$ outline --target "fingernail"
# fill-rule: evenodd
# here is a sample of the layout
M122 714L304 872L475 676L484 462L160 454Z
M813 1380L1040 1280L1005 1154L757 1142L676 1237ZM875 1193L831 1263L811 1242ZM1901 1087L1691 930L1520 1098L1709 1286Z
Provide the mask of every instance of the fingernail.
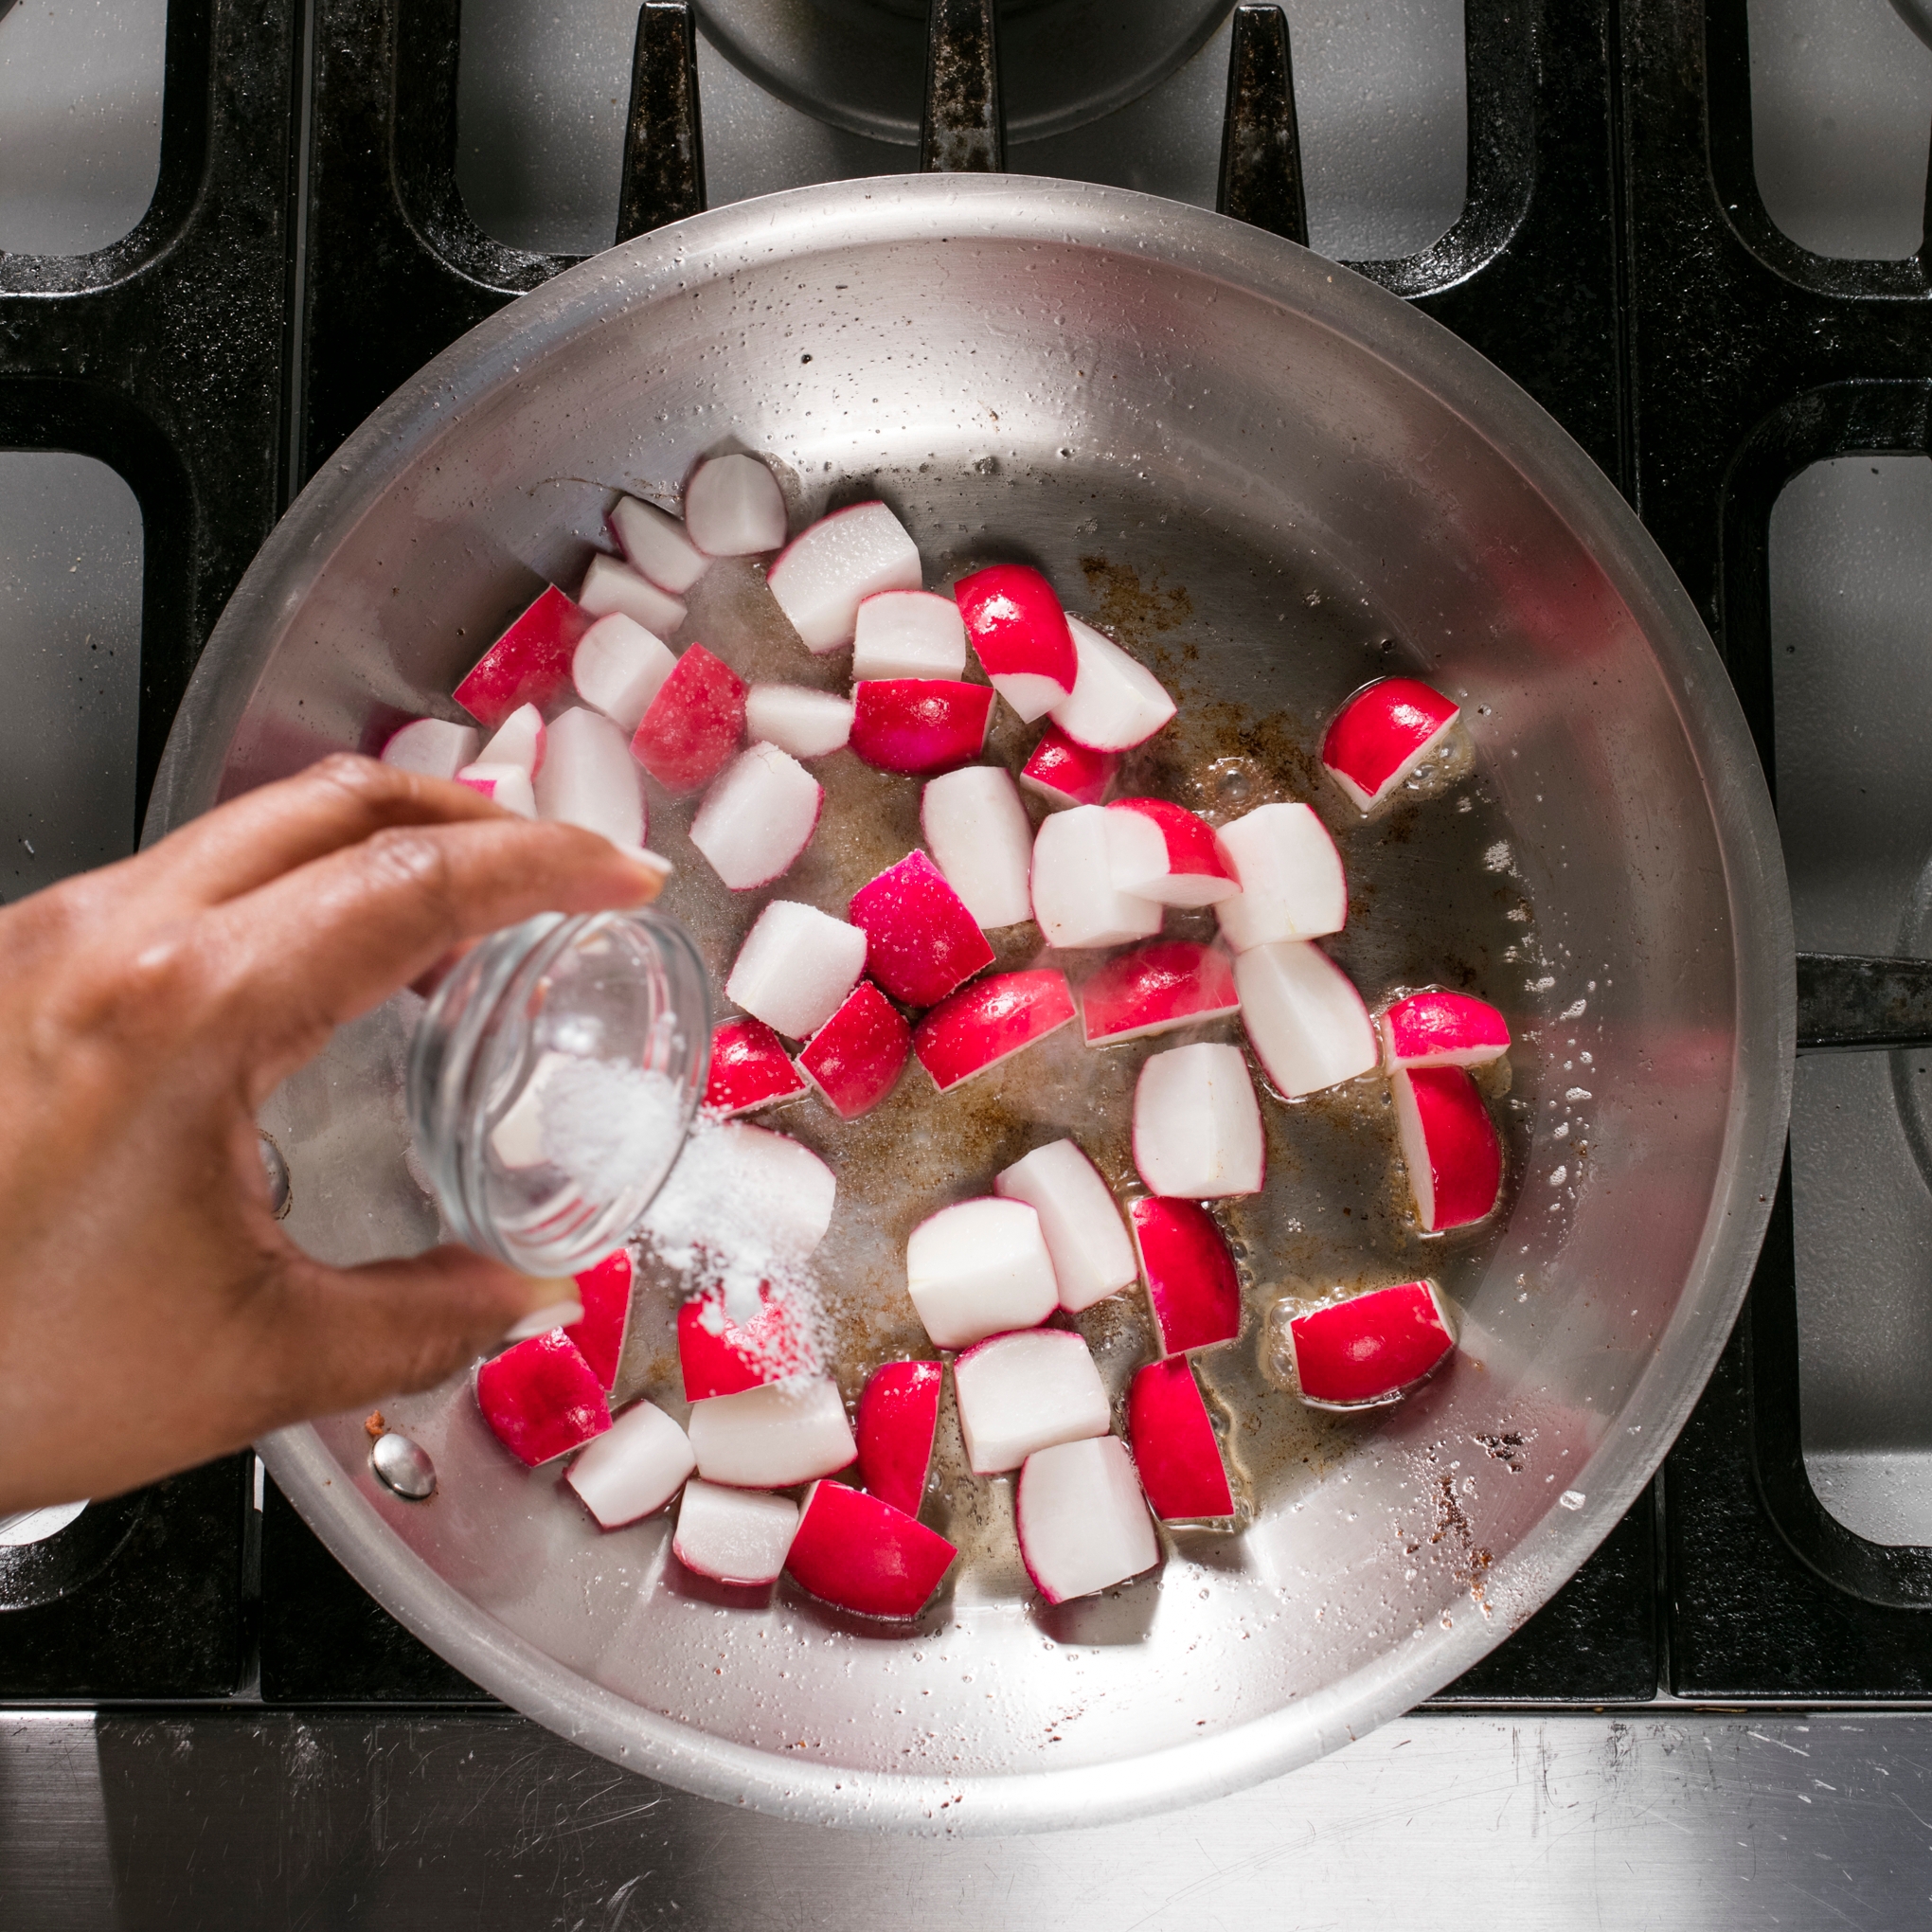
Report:
M649 903L656 898L674 869L670 860L645 848L626 848L625 854L637 867L642 888L638 903Z
M534 1307L507 1332L507 1342L517 1342L578 1322L582 1318L583 1309L573 1280L568 1278L531 1279L528 1286Z

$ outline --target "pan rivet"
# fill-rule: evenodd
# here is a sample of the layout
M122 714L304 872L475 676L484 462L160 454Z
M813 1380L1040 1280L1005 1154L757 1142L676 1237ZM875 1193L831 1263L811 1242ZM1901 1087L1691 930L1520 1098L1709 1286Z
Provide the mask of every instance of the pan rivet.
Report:
M425 1500L436 1493L437 1477L432 1459L420 1445L406 1436L391 1430L378 1439L370 1450L371 1468L384 1485L400 1497L412 1501Z

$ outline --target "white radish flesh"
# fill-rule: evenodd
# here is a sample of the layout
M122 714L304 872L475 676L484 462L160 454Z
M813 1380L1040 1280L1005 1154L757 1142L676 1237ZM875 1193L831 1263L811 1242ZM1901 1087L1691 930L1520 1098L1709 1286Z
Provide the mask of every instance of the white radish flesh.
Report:
M1156 1194L1197 1200L1259 1193L1263 1180L1264 1146L1260 1112L1243 1057L1236 1046L1202 1042L1154 1054L1144 1063L1136 1089L1133 1136L1136 1164L1143 1181Z
M565 1479L603 1529L617 1529L652 1513L667 1503L695 1469L695 1458L684 1429L670 1416L648 1401L638 1401L616 1419L610 1430L598 1437L571 1465Z
M546 1086L561 1066L576 1064L573 1056L547 1049L540 1054L516 1099L503 1113L489 1136L492 1153L501 1167L524 1171L543 1165L547 1159L543 1137L543 1099Z
M687 617L687 605L618 560L600 554L592 559L577 600L581 609L594 619L615 613L623 613L656 636L669 637L674 634Z
M541 769L546 750L546 726L535 705L525 704L510 714L484 746L476 760L477 764L517 764L534 778Z
M527 818L536 818L538 810L529 774L522 765L510 763L489 764L478 762L464 767L456 776L457 781L508 811Z
M640 776L622 729L600 712L575 707L560 715L547 728L546 753L536 781L536 811L545 819L577 825L597 832L627 850L642 847L646 836L646 818Z
M684 492L685 530L692 544L707 557L750 556L776 550L784 544L789 523L782 493L770 470L755 456L735 452L705 461L692 473Z
M773 1583L782 1570L798 1521L798 1507L785 1497L724 1487L694 1479L686 1485L672 1544L673 1554L691 1571L724 1584L754 1587Z
M752 741L768 742L797 759L821 757L847 745L854 714L852 701L836 694L787 684L762 683L750 686L745 702L745 726Z
M921 559L911 537L884 503L872 502L852 506L820 520L794 541L773 564L768 578L770 591L808 649L820 655L852 642L860 605L868 598L887 590L919 590L921 581Z
M864 599L857 608L853 644L852 677L856 681L911 678L958 679L965 667L967 647L965 627L957 604L949 599L918 589L882 591Z
M681 597L701 576L710 561L691 540L683 524L669 512L633 497L621 495L606 516L606 525L632 567L662 589Z
M804 850L815 829L823 797L822 788L796 760L772 744L753 743L724 770L706 794L692 822L689 838L731 890L749 890L782 876Z
M1284 939L1309 939L1342 931L1347 918L1347 886L1341 858L1322 821L1307 804L1278 802L1262 806L1220 829L1220 839L1238 874L1240 892L1217 903L1217 921L1230 947L1238 953Z
M1127 750L1150 738L1175 715L1176 705L1153 673L1098 631L1075 617L1067 617L1076 651L1078 669L1074 690L1048 713L1063 732L1080 744L1100 752Z
M1106 1435L1110 1420L1110 1403L1086 1342L1077 1333L1064 1330L1040 1329L993 1336L959 1356L953 1368L961 1433L971 1469L977 1475L997 1474L1019 1467L1031 1453L1055 1444Z
M1000 765L969 765L927 781L921 797L921 828L935 862L982 929L995 929L1026 921L1033 917L1029 887L1032 850L1031 825L1011 775Z
M478 760L479 735L474 727L427 717L410 722L392 735L383 748L380 760L398 769L453 781L460 770Z
M1243 951L1234 961L1235 981L1241 999L1243 1027L1267 1077L1279 1092L1291 1099L1325 1089L1371 1071L1380 1060L1379 1043L1365 1004L1345 973L1312 941L1284 940Z
M780 1033L796 1040L804 1040L824 1025L857 983L866 961L867 934L810 905L776 900L767 905L744 939L724 988L727 998Z
M649 707L676 666L677 657L662 640L631 617L617 611L597 620L579 644L571 663L572 682L585 704L611 719L627 736L634 733Z
M1052 1263L1062 1308L1074 1314L1135 1282L1137 1271L1133 1246L1110 1188L1075 1140L1061 1139L1035 1150L996 1175L994 1189L997 1196L1025 1202L1035 1209Z
M779 1261L804 1260L819 1245L829 1226L836 1200L836 1175L815 1153L787 1136L742 1121L729 1121L706 1137L688 1142L679 1166L644 1217L642 1228L664 1247L701 1246L718 1221L748 1248L755 1243ZM695 1179L687 1162L701 1164Z
M960 1348L1001 1331L1027 1328L1045 1320L1059 1304L1057 1280L1037 1215L1031 1207L1018 1200L976 1199L941 1208L913 1230L907 1244L908 1293L933 1342L941 1348Z
M1157 902L1120 891L1113 885L1109 868L1111 830L1107 809L1097 806L1078 806L1050 814L1041 825L1033 845L1030 887L1034 915L1050 945L1064 949L1114 945L1159 932L1165 910Z
M740 1393L710 1398L692 1404L688 1429L699 1474L707 1482L756 1489L791 1487L844 1469L856 1458L856 1446L835 1382L828 1378L796 1379L767 1384Z
M1160 1548L1126 1445L1110 1435L1045 1448L1029 1458L1017 1486L1016 1524L1023 1558L1035 1584L1048 1602L1058 1603L1104 1590L1155 1565Z

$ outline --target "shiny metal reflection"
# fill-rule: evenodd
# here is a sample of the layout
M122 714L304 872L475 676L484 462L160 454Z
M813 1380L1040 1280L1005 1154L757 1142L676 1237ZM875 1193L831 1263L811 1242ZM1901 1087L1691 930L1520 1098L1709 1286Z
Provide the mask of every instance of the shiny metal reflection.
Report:
M411 1439L392 1430L379 1437L370 1450L370 1466L379 1479L394 1494L408 1501L423 1501L435 1494L437 1487L436 1468L427 1453Z

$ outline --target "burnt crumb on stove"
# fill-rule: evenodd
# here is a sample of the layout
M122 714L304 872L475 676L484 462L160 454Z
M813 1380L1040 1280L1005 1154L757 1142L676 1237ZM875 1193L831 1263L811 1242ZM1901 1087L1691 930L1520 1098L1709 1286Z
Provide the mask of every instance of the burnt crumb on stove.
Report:
M1473 1530L1455 1493L1455 1480L1452 1471L1441 1471L1436 1475L1434 1504L1437 1524L1428 1540L1433 1546L1452 1537L1461 1545L1461 1564L1452 1571L1456 1582L1468 1589L1473 1601L1487 1619L1492 1613L1485 1595L1485 1574L1493 1561L1492 1551L1474 1543Z
M387 1425L381 1410L374 1410L367 1418L364 1424L367 1435L373 1440L379 1439L387 1432Z
M1512 1431L1495 1434L1477 1434L1473 1439L1492 1458L1500 1462L1513 1474L1521 1473L1527 1465L1527 1440L1520 1432Z
M1151 584L1144 585L1136 569L1130 564L1118 564L1100 555L1082 555L1078 562L1094 602L1092 619L1102 631L1136 633L1148 630L1163 632L1176 628L1193 616L1192 600L1185 586L1164 586L1157 574Z

